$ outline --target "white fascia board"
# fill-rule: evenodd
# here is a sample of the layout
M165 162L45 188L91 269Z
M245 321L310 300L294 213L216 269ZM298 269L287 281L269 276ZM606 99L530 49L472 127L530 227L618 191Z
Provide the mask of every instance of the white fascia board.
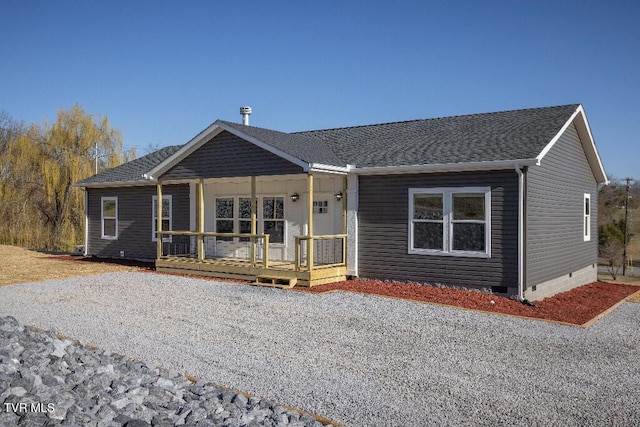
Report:
M309 167L311 172L320 172L329 173L340 174L344 175L350 172L350 167L348 164L346 167L330 165L323 164L317 163L313 163L309 165Z
M193 138L174 154L165 160L150 171L143 175L150 180L154 180L199 148L205 143L218 134L222 132L222 128L219 127L216 122L209 126Z
M550 141L543 149L536 158L539 161L541 161L543 157L547 154L564 133L569 126L573 123L573 121L579 113L580 109L579 107L565 123L559 131Z
M580 114L577 118L576 128L581 136L581 141L590 164L591 164L598 183L607 185L609 184L609 180L607 176L592 135L588 121L583 109L582 104L579 107ZM582 134L585 134L585 139L582 138Z
M227 131L255 145L260 148L301 167L306 173L310 168L310 164L302 160L272 146L260 140L232 127L228 126L222 122L216 121L214 124Z
M570 125L575 123L576 128L584 150L597 182L606 184L610 183L608 179L599 155L582 105L580 104L575 111L559 131L544 148L536 158L539 163L553 147Z
M395 174L424 173L437 173L452 172L475 171L484 171L513 169L515 165L526 166L534 166L539 165L538 159L518 159L514 160L508 160L477 162L454 163L436 164L397 166L371 167L353 168L351 172L362 175Z

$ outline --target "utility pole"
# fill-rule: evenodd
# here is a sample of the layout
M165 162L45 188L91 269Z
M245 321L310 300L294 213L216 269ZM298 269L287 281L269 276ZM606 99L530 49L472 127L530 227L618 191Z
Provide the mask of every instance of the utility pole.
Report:
M96 140L95 142L94 149L95 167L95 173L97 176L98 172L98 144Z
M626 182L625 210L624 238L623 243L623 262L622 275L624 276L626 275L627 257L628 229L628 208L630 196L629 194L630 192L632 178L625 178Z

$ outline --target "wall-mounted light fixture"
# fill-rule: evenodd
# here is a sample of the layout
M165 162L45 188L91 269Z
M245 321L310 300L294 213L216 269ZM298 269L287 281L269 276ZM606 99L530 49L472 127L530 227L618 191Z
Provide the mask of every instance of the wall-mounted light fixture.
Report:
M292 202L296 202L299 200L299 196L298 193L295 193L290 196Z
M337 201L341 201L343 197L343 193L341 192L335 194L335 197Z

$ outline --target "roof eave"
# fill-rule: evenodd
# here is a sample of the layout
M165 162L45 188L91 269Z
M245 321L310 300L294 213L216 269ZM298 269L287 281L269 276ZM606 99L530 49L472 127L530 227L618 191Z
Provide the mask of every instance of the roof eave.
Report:
M73 184L74 187L89 188L103 188L122 187L145 186L154 185L158 182L153 179L146 179L148 180L125 181L96 182L94 183L77 183Z
M454 172L477 171L485 171L515 169L516 167L533 166L539 165L538 159L516 159L514 160L508 160L488 161L457 163L427 164L392 166L368 167L355 167L350 169L351 172L362 175L410 174L413 173L437 173Z

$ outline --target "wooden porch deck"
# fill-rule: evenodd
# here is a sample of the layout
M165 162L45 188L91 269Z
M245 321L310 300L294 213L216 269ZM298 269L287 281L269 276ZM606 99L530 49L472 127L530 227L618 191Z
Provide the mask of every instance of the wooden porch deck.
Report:
M268 267L257 265L252 266L251 262L242 260L221 258L200 260L186 257L164 257L156 260L156 271L186 274L201 275L215 277L254 281L260 276L268 276L291 279L295 278L298 286L314 286L346 280L346 265L315 266L311 271L305 270L297 271L294 262L278 261L270 261Z

